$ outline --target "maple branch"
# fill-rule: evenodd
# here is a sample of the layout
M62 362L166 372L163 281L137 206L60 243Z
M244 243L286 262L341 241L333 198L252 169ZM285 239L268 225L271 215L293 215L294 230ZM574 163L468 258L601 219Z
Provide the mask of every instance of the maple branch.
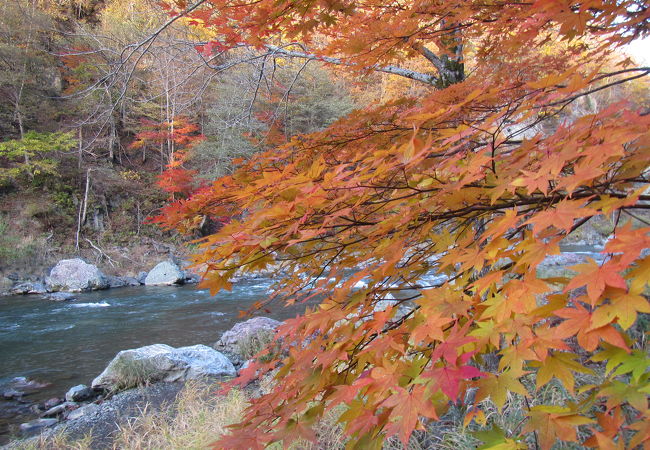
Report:
M347 62L339 58L324 56L319 56L312 53L293 51L285 48L292 45L303 47L299 44L295 43L291 43L281 47L265 43L265 47L274 53L283 55L289 57L320 61L332 64L353 67L357 66L355 63ZM366 68L360 67L363 69L367 69L391 74L400 76L427 84L431 85L435 85L439 77L391 65L383 66L376 64Z
M412 48L423 56L433 64L436 69L440 74L442 79L454 79L455 75L449 68L447 63L428 48L422 44L418 42L412 44Z
M267 53L255 56L250 59L257 59L269 56L275 56L280 55L291 58L296 58L324 62L329 64L340 65L348 67L356 67L371 71L376 71L395 75L430 85L434 86L440 80L436 76L411 70L392 65L381 65L377 64L367 67L363 67L351 62L347 62L342 59L328 56L321 56L307 52L301 44L297 43L290 43L282 46L267 44L262 45L269 51ZM244 61L239 60L227 62L217 66L207 66L213 69L221 71L239 64ZM231 46L231 48L249 48L253 46L244 43ZM303 51L288 50L287 47L295 46L300 47ZM198 42L194 45L199 46L207 45L209 42Z

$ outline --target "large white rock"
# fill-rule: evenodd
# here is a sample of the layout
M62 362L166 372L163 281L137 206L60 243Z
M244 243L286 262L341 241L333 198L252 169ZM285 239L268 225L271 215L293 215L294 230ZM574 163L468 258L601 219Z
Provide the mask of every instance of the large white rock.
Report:
M89 264L78 258L59 261L51 271L49 276L46 281L50 291L59 291L78 292L102 289L108 288L108 281L106 277L95 265Z
M205 345L198 345L176 348L163 344L156 344L138 348L126 350L119 352L106 368L92 383L93 388L111 389L124 383L124 377L134 376L128 371L134 371L136 376L143 378L143 381L152 382L160 381L169 382L207 377L228 376L235 376L236 372L232 363L221 353Z
M149 272L144 280L144 285L165 285L182 284L185 279L185 274L177 265L170 261L163 261L157 265Z

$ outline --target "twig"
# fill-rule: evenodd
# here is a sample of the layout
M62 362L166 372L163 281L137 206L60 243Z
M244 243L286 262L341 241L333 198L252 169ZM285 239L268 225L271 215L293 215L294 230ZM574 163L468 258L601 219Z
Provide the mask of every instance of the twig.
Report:
M112 267L115 267L114 260L113 262L112 258L98 247L91 242L88 238L84 238L91 246L94 249L98 252L99 252L100 259L104 256Z

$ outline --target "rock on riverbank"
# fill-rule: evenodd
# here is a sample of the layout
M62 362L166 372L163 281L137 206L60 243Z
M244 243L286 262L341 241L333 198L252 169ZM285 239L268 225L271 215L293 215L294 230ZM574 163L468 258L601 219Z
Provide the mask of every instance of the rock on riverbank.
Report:
M204 345L197 345L186 347L176 348L163 344L156 344L119 352L106 368L92 383L93 389L118 390L150 382L162 381L169 382L207 377L215 377L226 376L231 377L236 375L234 366L223 354Z
M46 280L48 290L53 291L79 292L105 289L109 287L108 279L95 265L89 264L78 258L59 261L52 269L49 276Z

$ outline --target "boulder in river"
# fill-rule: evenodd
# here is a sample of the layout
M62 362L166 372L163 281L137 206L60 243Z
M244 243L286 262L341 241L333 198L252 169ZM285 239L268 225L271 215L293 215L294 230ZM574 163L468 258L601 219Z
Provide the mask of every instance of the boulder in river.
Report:
M224 333L221 337L212 347L226 354L235 365L240 365L246 360L250 358L264 345L271 341L276 328L282 323L278 321L267 317L255 317L246 321L235 324L232 328Z
M47 288L44 283L38 282L23 282L11 288L9 292L15 295L38 294L45 294L48 292Z
M59 291L78 292L105 289L109 287L108 281L106 277L95 265L89 264L78 258L59 261L51 271L49 276L46 281L48 286L51 291Z
M43 403L43 407L47 410L52 408L64 402L64 400L60 398L56 397L54 397L47 400Z
M164 285L183 284L185 278L185 274L176 264L171 261L163 261L154 267L147 275L144 281L144 285Z
M76 296L74 294L66 292L54 292L56 293L45 294L44 298L51 301L71 301L76 299Z
M95 396L95 392L90 388L86 385L80 384L69 389L65 396L66 402L77 402L81 401L86 400Z
M13 399L21 399L24 394L25 393L14 389L9 389L4 391L3 391L2 395L4 399L10 400Z
M138 273L138 274L135 278L138 282L140 284L145 284L145 280L148 274L147 272L143 271L142 271Z
M27 395L33 393L49 386L49 383L44 383L21 376L22 377L16 377L11 380L8 385L12 389L18 391L22 393L22 395Z
M106 368L91 384L94 389L118 390L125 389L146 383L160 381L169 382L207 377L236 376L235 368L228 358L221 353L204 345L197 345L186 347L176 348L163 344L155 344L119 352Z

